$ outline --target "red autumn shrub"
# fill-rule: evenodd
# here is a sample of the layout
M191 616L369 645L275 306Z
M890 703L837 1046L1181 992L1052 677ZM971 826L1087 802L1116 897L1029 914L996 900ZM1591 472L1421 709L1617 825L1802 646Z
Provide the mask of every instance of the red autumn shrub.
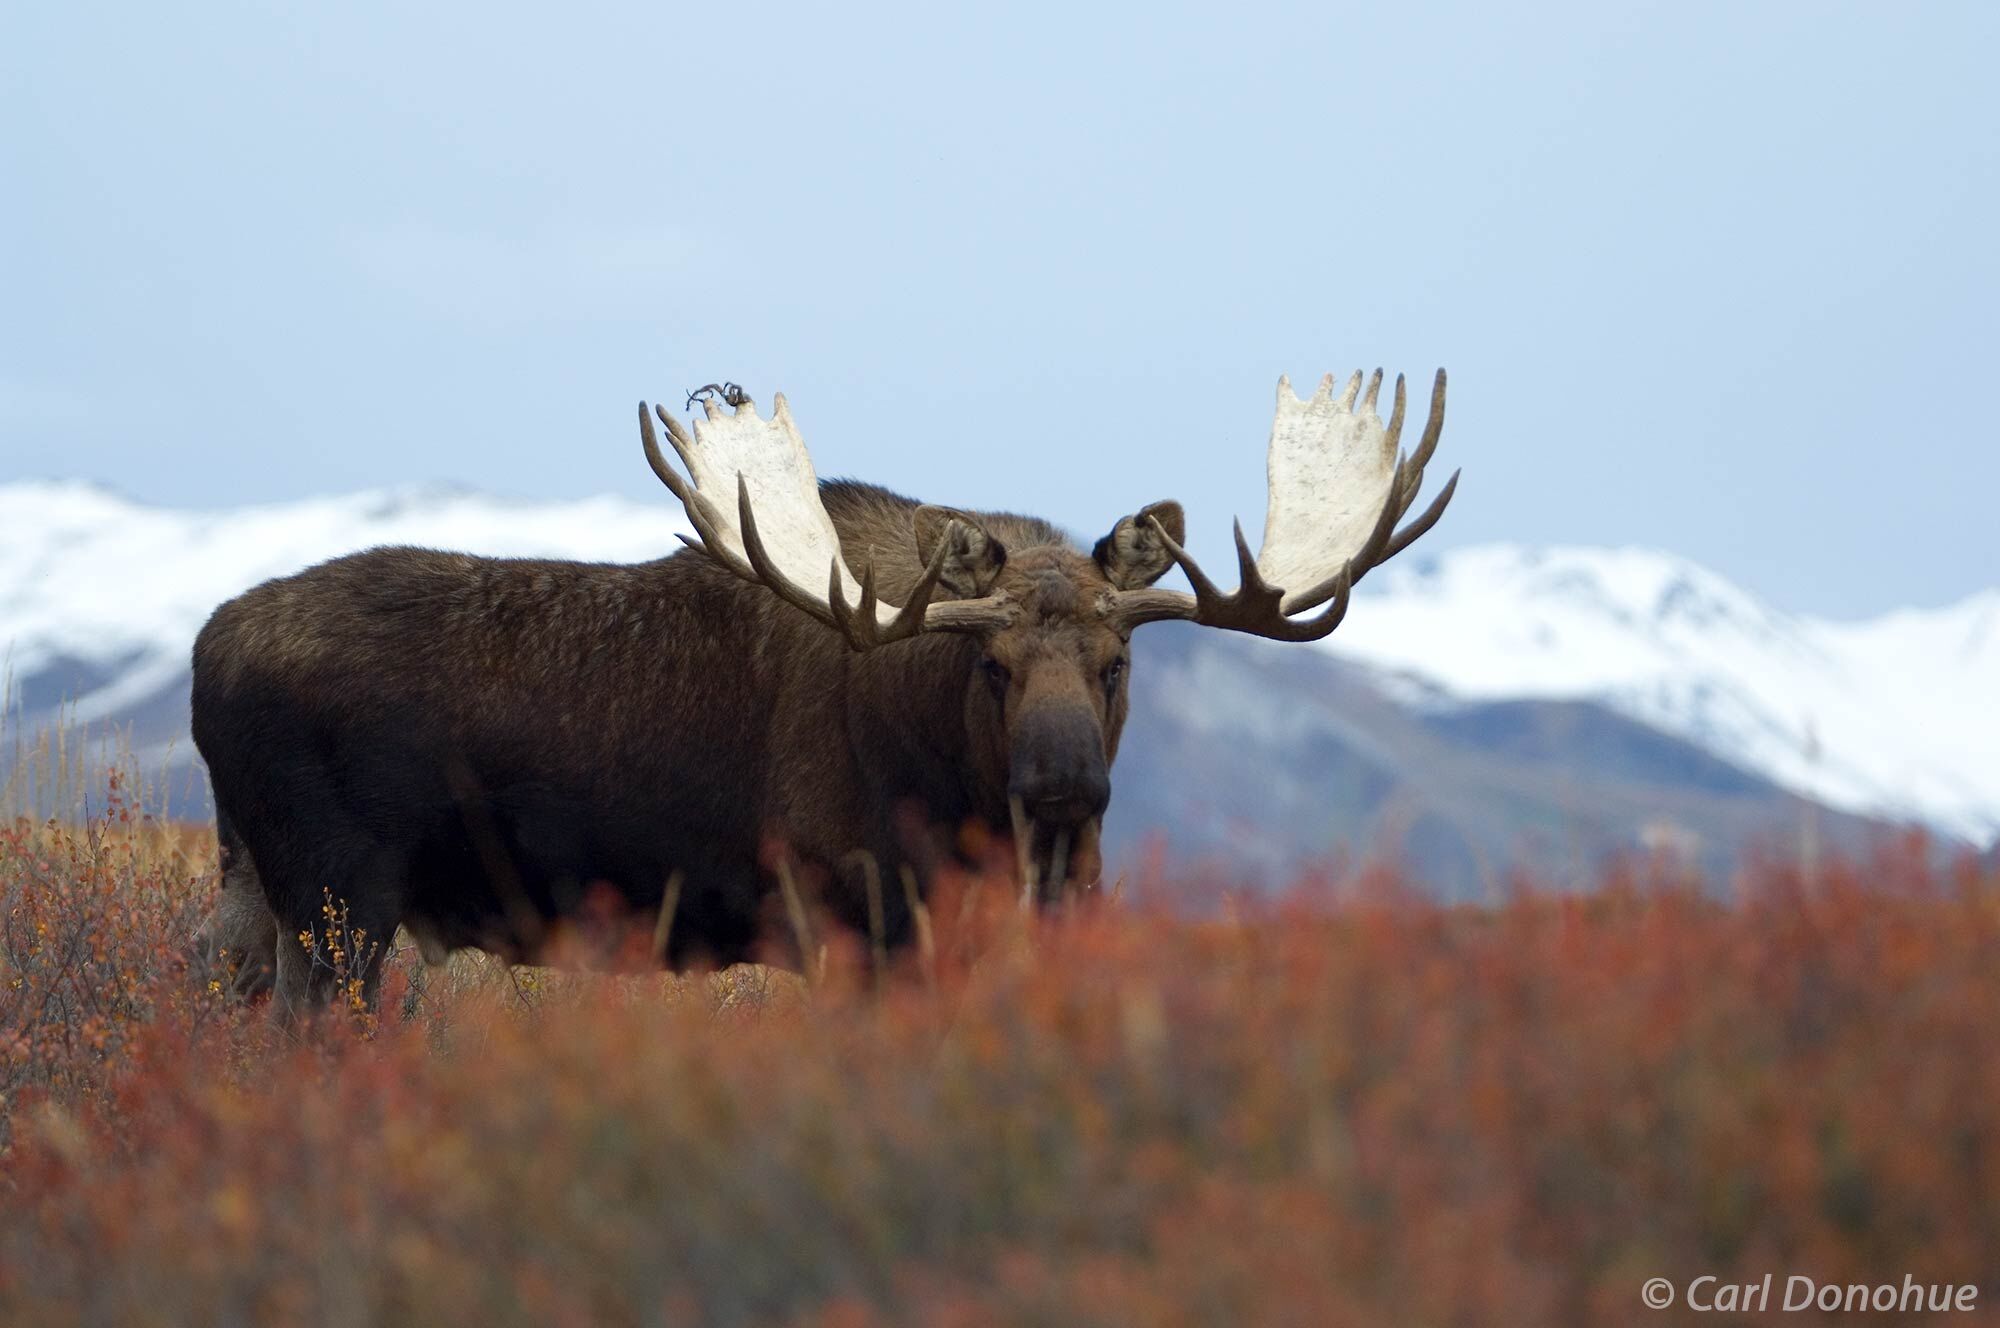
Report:
M816 1324L1591 1324L1668 1321L1639 1302L1644 1279L1808 1274L1823 1282L1981 1282L1987 1300L2000 1263L2000 1067L1988 1052L2000 1015L2000 881L1971 868L1936 869L1914 843L1803 879L1780 865L1752 866L1726 896L1617 871L1590 897L1524 890L1493 906L1443 906L1391 885L1310 891L1192 921L1156 904L1095 902L1062 917L1020 919L1004 883L934 909L935 944L876 985L865 946L833 945L815 984L742 969L713 980L587 978L469 965L426 978L402 958L378 1020L337 1017L310 1039L288 1044L181 965L203 888L179 858L103 827L87 833L18 828L0 838L0 1072L10 1144L0 1166L0 1323Z

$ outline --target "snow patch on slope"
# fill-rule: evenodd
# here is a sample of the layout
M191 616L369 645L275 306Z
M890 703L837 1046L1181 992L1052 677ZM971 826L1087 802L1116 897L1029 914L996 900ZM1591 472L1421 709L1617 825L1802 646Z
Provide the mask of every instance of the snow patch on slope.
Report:
M1450 699L1560 698L1597 700L1841 809L1928 822L1983 843L2000 837L2000 710L1991 696L2000 672L2000 590L1989 590L1941 610L1901 610L1866 622L1836 622L1776 611L1713 573L1672 555L1648 550L1482 546L1385 568L1367 583L1328 648L1404 681L1407 698L1437 687Z
M75 719L87 723L112 715L173 683L186 668L194 636L218 604L255 584L346 553L374 546L411 544L489 555L636 562L665 556L681 547L676 535L689 529L677 506L640 504L610 497L560 503L511 502L470 492L439 489L386 490L210 513L141 506L94 485L65 482L0 484L0 657L20 679L67 661L120 661L115 680L75 698Z
M1644 550L1481 546L1430 558L1406 556L1367 579L1329 649L1372 668L1400 701L1418 708L1525 698L1596 700L1838 808L1927 822L1983 843L2000 839L2000 709L1991 696L2000 673L2000 588L1939 610L1903 610L1863 622L1835 622L1780 612L1705 569L1668 554ZM83 691L74 716L88 724L180 686L193 637L217 604L256 583L366 546L416 544L489 554L639 562L674 552L687 525L676 507L607 497L573 502L512 502L470 492L433 489L389 490L208 513L146 507L85 483L0 484L0 658L19 680L45 673ZM1270 716L1237 714L1236 723L1268 730Z

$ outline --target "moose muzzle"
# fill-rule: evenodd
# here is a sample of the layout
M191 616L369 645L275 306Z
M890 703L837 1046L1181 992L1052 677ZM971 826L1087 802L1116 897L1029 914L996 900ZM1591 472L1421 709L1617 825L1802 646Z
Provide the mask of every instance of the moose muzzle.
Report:
M1101 818L1111 798L1102 732L1095 712L1083 705L1045 705L1021 716L1013 735L1009 785L1010 802L1017 810L1016 833L1030 892L1048 903L1062 897L1067 890L1093 885L1101 871L1098 843Z
M1081 705L1041 706L1021 716L1012 738L1009 796L1019 800L1029 818L1044 825L1073 828L1104 814L1111 796L1102 730L1095 712Z

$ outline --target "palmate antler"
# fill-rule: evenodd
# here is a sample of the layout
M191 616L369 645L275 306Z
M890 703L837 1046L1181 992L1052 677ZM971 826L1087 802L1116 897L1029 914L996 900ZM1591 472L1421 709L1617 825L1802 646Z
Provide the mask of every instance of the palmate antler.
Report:
M1437 373L1424 432L1412 456L1397 451L1407 400L1401 375L1386 428L1375 409L1383 376L1378 368L1365 385L1358 370L1336 398L1332 374L1303 402L1281 377L1267 460L1269 495L1263 548L1253 559L1239 523L1235 530L1240 582L1235 592L1220 591L1155 513L1174 504L1155 505L1137 518L1185 573L1195 593L1145 587L1107 591L1099 600L1104 620L1124 633L1148 622L1176 619L1287 641L1319 640L1332 632L1344 616L1353 584L1432 528L1456 491L1457 471L1418 518L1396 529L1416 499L1443 426L1447 376ZM640 423L649 464L683 505L700 539L687 541L747 580L758 583L837 630L857 651L931 631L994 633L1012 623L1016 608L1005 594L939 600L934 597L951 550L962 546L968 533L948 522L905 605L880 600L870 566L858 580L843 559L836 529L821 501L814 467L781 393L768 420L740 393L733 409L707 398L691 432L665 410L640 406ZM676 473L659 448L651 416L655 413L689 474ZM809 590L823 575L826 591Z
M1125 631L1152 621L1180 619L1284 641L1318 640L1331 633L1345 615L1352 584L1432 528L1455 492L1457 471L1419 517L1398 531L1395 525L1413 504L1440 436L1445 408L1446 374L1437 372L1427 423L1415 453L1406 459L1397 452L1406 407L1404 379L1398 375L1391 417L1386 429L1375 410L1383 373L1377 369L1362 394L1362 374L1357 370L1337 399L1329 373L1311 398L1301 401L1281 376L1267 460L1269 497L1263 546L1253 560L1239 522L1234 529L1241 583L1235 592L1224 594L1156 518L1146 519L1194 588L1194 593L1146 588L1111 592L1105 613ZM1308 617L1293 617L1329 601L1326 610Z
M645 402L640 404L639 416L646 456L655 473L682 503L700 539L687 541L746 579L767 586L780 597L840 631L854 649L862 650L927 631L985 632L1005 627L1014 615L1011 603L1001 596L932 602L952 538L939 538L933 557L904 605L889 604L877 596L872 566L857 580L842 558L837 531L821 500L816 472L782 394L775 395L771 419L758 417L754 402L741 394L733 411L712 399L703 399L704 418L695 421L692 434L662 407L655 411L689 476L683 478L665 461ZM825 591L805 589L826 577Z

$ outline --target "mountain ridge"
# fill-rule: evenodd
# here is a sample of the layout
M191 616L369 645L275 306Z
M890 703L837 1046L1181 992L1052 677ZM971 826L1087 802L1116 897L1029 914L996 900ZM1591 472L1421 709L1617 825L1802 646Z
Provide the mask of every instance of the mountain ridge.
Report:
M1404 783L1430 776L1467 791L1464 816L1427 804L1458 841L1489 855L1504 850L1499 826L1563 816L1558 805L1597 796L1621 808L1593 844L1642 840L1644 801L1690 800L1712 837L1738 834L1737 798L1772 826L1817 801L1853 821L1920 822L1981 845L2000 841L2000 730L1980 714L1980 678L2000 676L2000 588L1947 605L1842 623L1778 610L1698 564L1657 550L1487 545L1400 557L1360 586L1346 623L1320 648L1279 647L1208 631L1150 628L1135 676L1149 706L1136 705L1127 747L1229 765L1228 746L1267 764L1297 759L1325 778L1284 791L1293 818L1343 797L1407 799ZM32 481L0 485L0 655L12 672L18 723L46 722L64 703L78 724L128 723L143 755L177 744L184 757L187 648L214 605L255 583L358 548L408 542L488 554L637 562L674 553L687 524L674 507L609 497L563 502L497 498L471 490L422 485L208 512L149 507L91 483ZM1187 811L1164 776L1135 794L1127 756L1119 764L1121 800L1131 802L1133 836ZM1534 769L1568 762L1597 780L1632 780L1623 794L1538 784ZM1266 703L1280 692L1317 727L1319 747L1298 748L1293 724ZM1271 832L1292 858L1327 850L1326 834ZM1480 798L1493 823L1465 826ZM1231 813L1256 822L1253 803Z

